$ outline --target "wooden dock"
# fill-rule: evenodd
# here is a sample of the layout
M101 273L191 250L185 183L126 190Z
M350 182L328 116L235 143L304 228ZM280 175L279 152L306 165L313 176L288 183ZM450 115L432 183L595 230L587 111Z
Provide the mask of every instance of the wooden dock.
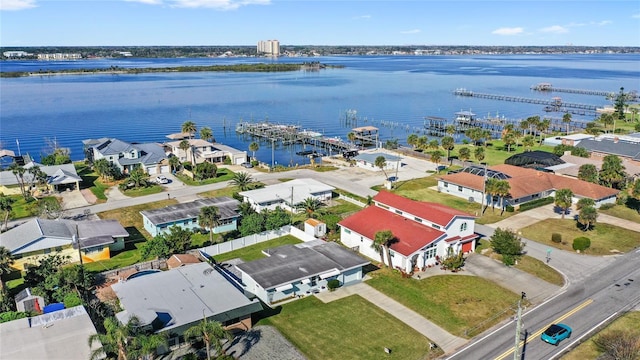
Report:
M581 94L586 95L590 95L603 96L608 98L612 98L616 96L615 92L602 91L596 90L581 89L559 88L554 87L549 83L540 83L532 86L531 87L532 90L542 92L559 92Z

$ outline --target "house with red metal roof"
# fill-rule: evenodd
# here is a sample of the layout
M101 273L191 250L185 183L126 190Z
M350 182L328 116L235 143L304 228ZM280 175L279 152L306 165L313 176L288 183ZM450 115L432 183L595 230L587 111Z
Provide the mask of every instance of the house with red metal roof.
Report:
M478 236L474 233L475 217L464 212L436 203L417 201L406 198L387 191L380 191L373 199L373 205L366 208L338 223L341 228L341 242L353 250L373 259L380 259L380 254L372 246L375 235L378 231L389 230L394 234L394 240L390 247L391 262L393 267L410 273L417 269L436 265L452 251L456 254L462 251L466 253L474 250ZM385 262L388 263L387 255L383 254Z

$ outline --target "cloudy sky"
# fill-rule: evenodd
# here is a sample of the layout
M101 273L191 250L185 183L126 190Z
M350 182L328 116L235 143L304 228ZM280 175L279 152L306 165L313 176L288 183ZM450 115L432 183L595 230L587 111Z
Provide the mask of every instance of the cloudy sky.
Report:
M516 46L535 45L640 46L640 0L540 0L534 1L512 0L487 1L481 0L404 0L396 1L372 0L116 0L0 0L0 45L6 46L179 45L255 45L259 40L278 39L283 45L499 45Z

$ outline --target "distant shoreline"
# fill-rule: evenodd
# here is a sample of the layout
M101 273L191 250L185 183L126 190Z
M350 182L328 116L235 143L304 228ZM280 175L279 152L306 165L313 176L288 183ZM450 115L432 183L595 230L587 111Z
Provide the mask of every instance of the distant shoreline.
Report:
M0 78L13 78L38 76L77 75L88 75L105 74L120 75L150 73L187 72L286 72L303 70L308 71L317 71L328 68L344 68L344 65L332 65L322 64L318 62L313 62L309 63L287 64L265 64L267 63L251 64L218 65L202 66L183 66L169 67L147 68L121 68L116 66L107 68L51 70L34 72L0 72Z

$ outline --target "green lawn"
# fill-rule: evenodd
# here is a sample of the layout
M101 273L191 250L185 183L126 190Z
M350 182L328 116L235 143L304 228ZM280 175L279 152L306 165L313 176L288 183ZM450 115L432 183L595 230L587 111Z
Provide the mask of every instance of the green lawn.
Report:
M603 210L605 209L599 209L598 212L602 213L623 219L635 222L640 223L640 215L639 211L628 206L622 205L617 205L609 209ZM633 203L634 205L639 201L634 199L629 199L629 203Z
M175 199L164 200L127 207L108 211L101 212L97 214L101 219L116 219L124 227L134 227L140 231L145 233L140 211L141 211L161 208L178 203Z
M233 179L234 173L232 170L225 168L218 168L215 178L208 179L202 181L194 180L188 177L178 173L175 175L179 180L183 182L187 185L194 186L204 185L226 181Z
M246 262L266 257L262 252L262 251L269 248L272 248L284 245L302 243L299 239L290 235L287 235L260 243L219 255L214 256L216 261L221 262L236 258L240 258Z
M22 195L9 195L7 196L15 201L12 204L12 210L9 219L18 219L27 217L31 217L37 215L38 211L38 204L37 200L33 199L31 201L27 202Z
M576 226L576 221L571 219L547 219L521 229L522 236L531 240L568 251L573 251L572 244L574 239L581 236L588 237L591 241L591 247L585 251L586 254L595 255L608 255L619 252L627 252L635 248L640 245L640 233L608 224L597 223L592 230L585 232ZM555 243L551 241L551 233L558 233L562 235L562 243Z
M85 269L90 272L101 272L109 270L116 269L132 265L144 260L141 257L139 247L145 243L143 242L127 242L124 250L112 256L110 259L93 262L85 263Z
M429 350L429 340L381 309L356 294L326 304L312 296L282 305L278 314L261 320L257 324L273 325L298 349L310 360L375 359L414 359L418 360L433 359L443 354L439 348L433 351ZM390 354L384 352L385 347L392 350Z
M612 323L592 338L586 340L560 359L565 360L574 360L597 359L603 354L597 348L592 340L600 334L604 334L616 330L620 330L640 336L640 311L633 311L635 312L630 312L617 319Z
M516 154L525 152L526 149L521 144L517 147L512 145L510 153L508 152L502 140L493 139L489 142L485 149L485 158L481 161L491 165L504 164L504 161L508 158ZM458 156L458 150L463 147L468 147L471 151L471 159L468 160L478 163L473 156L475 146L460 144L456 144L455 149L451 152L451 156ZM543 145L539 147L536 143L530 150L538 150L552 152L553 150L553 146Z
M75 162L74 165L78 174L82 178L82 182L80 184L80 188L83 189L89 188L91 192L95 195L98 200L98 203L107 201L107 198L105 192L110 186L116 184L107 184L103 183L98 174L93 171L88 165L82 162Z
M373 278L366 282L383 293L410 308L454 335L466 337L465 330L479 325L487 319L493 318L493 321L486 322L479 331L485 330L514 314L508 310L501 316L495 316L511 307L518 301L519 296L503 288L488 280L473 276L449 275L435 276L420 280L409 278L402 278L399 273L385 268L368 274Z
M226 187L221 189L213 190L208 191L199 193L197 195L202 197L209 198L225 196L232 197L234 193L238 192L241 190L237 187L233 186L228 186Z
M163 189L161 186L154 184L149 185L151 186L141 187L135 190L135 188L123 191L123 194L130 197L138 197L153 194L159 193L163 191Z

